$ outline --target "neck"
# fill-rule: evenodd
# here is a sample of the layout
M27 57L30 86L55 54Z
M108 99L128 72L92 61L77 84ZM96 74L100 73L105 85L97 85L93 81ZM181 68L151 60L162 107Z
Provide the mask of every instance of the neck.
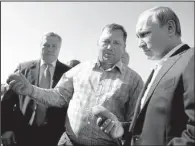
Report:
M166 49L161 57L162 58L163 57L174 48L183 42L181 40L180 38L176 38L172 39L170 44L169 44L167 48L169 49Z
M169 47L170 49L171 50L183 42L181 40L180 38L176 38L172 40L172 42Z
M113 64L103 63L101 61L101 67L105 70L106 70L113 67Z

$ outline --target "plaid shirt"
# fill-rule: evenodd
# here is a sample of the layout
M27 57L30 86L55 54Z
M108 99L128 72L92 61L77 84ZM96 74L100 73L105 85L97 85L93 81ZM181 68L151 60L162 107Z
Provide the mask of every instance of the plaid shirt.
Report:
M65 124L67 132L71 139L81 144L90 145L106 145L110 144L115 141L107 134L102 131L96 124L96 117L93 116L91 112L91 108L96 105L101 105L117 116L118 120L122 122L131 122L133 115L135 105L139 94L143 86L143 82L140 76L134 71L125 65L120 61L112 68L106 71L101 68L100 63L94 62L86 62L78 65L70 70L64 74L54 90L50 89L41 89L34 86L33 96L37 101L53 106L59 106L57 107L65 106L69 103Z

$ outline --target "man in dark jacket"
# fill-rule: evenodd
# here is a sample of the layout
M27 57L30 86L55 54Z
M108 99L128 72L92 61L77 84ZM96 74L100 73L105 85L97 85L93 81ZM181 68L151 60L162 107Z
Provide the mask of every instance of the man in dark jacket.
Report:
M37 103L28 96L18 95L12 90L7 90L2 98L1 105L1 117L2 121L1 128L1 134L2 142L5 146L15 144L18 146L56 146L59 139L61 135L64 130L64 124L65 120L66 108L48 107ZM17 67L16 71L20 70L21 73L28 79L31 84L44 88L54 88L63 74L71 68L57 60L60 51L62 39L58 34L51 32L43 36L41 43L41 59L22 63Z

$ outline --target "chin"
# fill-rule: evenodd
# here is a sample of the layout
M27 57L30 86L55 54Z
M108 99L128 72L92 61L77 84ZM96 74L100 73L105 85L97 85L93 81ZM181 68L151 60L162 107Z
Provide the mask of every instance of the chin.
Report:
M50 58L44 58L43 60L47 63L53 63L55 60L56 59Z

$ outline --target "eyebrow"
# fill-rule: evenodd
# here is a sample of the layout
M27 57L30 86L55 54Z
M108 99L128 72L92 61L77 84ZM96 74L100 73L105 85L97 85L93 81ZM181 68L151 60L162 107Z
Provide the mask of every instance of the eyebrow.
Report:
M142 36L145 34L147 34L151 33L151 30L144 30L142 31L138 31L136 34L137 37Z

